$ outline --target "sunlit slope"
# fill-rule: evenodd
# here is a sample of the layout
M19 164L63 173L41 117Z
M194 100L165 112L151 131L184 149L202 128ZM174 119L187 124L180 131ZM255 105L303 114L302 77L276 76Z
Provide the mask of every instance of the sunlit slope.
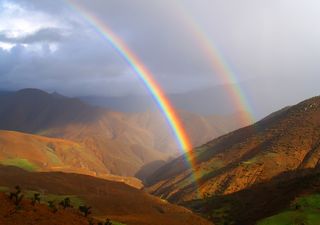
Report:
M13 165L31 171L50 171L54 170L67 171L72 171L90 174L94 175L99 174L104 174L108 172L105 168L103 164L82 145L74 142L60 139L46 137L18 132L0 130L0 163L4 165Z
M196 186L192 175L190 176L191 171L188 167L183 157L177 159L166 165L156 172L149 180L150 183L155 185L149 190L160 196L179 202L209 195L218 195L232 193L247 188L254 184L267 181L280 174L287 171L298 170L308 168L314 168L319 166L320 152L320 97L316 97L282 110L273 114L252 126L247 127L228 134L212 141L194 150L196 154L196 159L195 176L199 178Z
M36 135L28 134L20 132L0 130L0 164L5 165L11 165L30 171L56 171L71 172L100 177L105 179L123 182L138 188L142 186L140 180L130 177L120 177L112 175L110 173L103 163L89 150L84 145L74 142L62 139L52 138Z

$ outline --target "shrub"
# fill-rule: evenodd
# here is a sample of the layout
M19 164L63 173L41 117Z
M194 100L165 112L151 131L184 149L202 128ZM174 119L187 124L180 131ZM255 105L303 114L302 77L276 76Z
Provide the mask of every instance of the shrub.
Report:
M18 209L20 206L20 204L24 196L21 191L21 190L20 186L16 186L15 189L17 191L13 192L10 192L10 199L14 201L14 203Z
M31 202L33 206L36 204L37 201L40 205L40 193L34 193L32 200L32 202Z
M48 201L48 206L50 210L52 210L53 213L55 213L59 210L58 209L55 204L54 201Z
M64 208L62 209L70 208L74 207L71 205L71 201L69 197L67 197L58 204Z
M79 211L83 213L86 218L90 213L91 215L91 207L85 206L87 205L81 205L83 206L79 206Z

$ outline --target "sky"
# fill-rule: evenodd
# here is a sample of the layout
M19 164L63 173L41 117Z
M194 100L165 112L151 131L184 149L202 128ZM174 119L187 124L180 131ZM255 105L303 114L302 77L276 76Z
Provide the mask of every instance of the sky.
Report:
M166 93L180 93L228 84L232 82L239 87L253 107L259 107L255 102L260 100L272 102L280 99L277 106L291 104L299 100L319 94L318 84L320 80L319 71L320 41L320 2L316 0L196 0L131 0L73 0L97 17L122 39L152 73ZM146 91L134 72L115 50L68 0L0 0L0 90L15 90L28 87L38 88L49 91L56 91L69 96L101 95L106 96L120 96L136 94L146 94ZM219 50L219 56L233 74L236 79L232 81L216 70L200 36L205 37L206 41Z

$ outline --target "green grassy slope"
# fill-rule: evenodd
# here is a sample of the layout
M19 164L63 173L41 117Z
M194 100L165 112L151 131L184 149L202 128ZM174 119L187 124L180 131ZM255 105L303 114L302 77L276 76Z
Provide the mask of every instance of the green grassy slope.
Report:
M275 215L262 220L256 224L258 225L303 225L301 224L308 225L320 225L320 194L314 194L308 196L297 198L291 205L290 209L287 210Z

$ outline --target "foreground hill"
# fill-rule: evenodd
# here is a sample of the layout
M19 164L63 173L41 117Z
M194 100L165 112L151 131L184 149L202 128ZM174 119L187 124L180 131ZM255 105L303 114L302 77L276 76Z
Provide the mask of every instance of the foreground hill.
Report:
M3 188L7 187L11 188L18 184L25 190L39 191L43 195L53 195L60 196L71 195L81 199L84 203L93 207L93 215L98 218L107 218L124 223L128 225L161 225L165 224L172 225L183 225L187 224L210 225L211 223L192 213L191 211L179 206L173 205L165 201L141 191L121 183L99 179L89 176L74 174L67 174L59 172L38 173L25 171L14 167L0 167L0 186Z
M55 213L54 213L46 206L37 204L33 207L30 203L30 200L22 200L21 206L21 210L16 210L16 206L14 204L9 198L9 197L2 193L0 193L0 224L11 225L26 224L49 225L66 225L64 224L73 225L88 225L88 220L79 214L73 211L69 210L61 210Z
M25 89L20 91L0 95L0 129L20 131L29 133L38 134L50 137L67 139L81 144L86 147L90 151L94 158L98 158L104 165L109 173L126 176L132 176L137 173L144 174L141 178L148 175L147 171L140 172L141 167L152 162L164 162L171 156L178 154L176 143L170 130L169 129L165 120L161 114L155 111L149 111L144 113L132 114L117 112L113 112L104 108L94 107L86 104L77 99L64 97L56 93L51 94L35 89ZM232 116L225 118L211 116L205 117L185 112L181 112L181 116L190 134L192 143L196 146L204 143L211 139L236 128L244 125L237 116ZM199 129L203 131L201 135L196 131Z
M193 172L198 179L196 184L191 170L187 166L184 157L179 158L166 165L157 171L153 178L149 179L149 183L154 184L149 190L155 194L177 202L182 202L207 196L229 194L245 189L253 185L268 181L282 173L289 171L298 171L304 169L319 167L320 153L320 97L315 97L291 107L286 108L273 114L252 126L243 128L214 140L194 150L196 156L194 160L196 165Z

